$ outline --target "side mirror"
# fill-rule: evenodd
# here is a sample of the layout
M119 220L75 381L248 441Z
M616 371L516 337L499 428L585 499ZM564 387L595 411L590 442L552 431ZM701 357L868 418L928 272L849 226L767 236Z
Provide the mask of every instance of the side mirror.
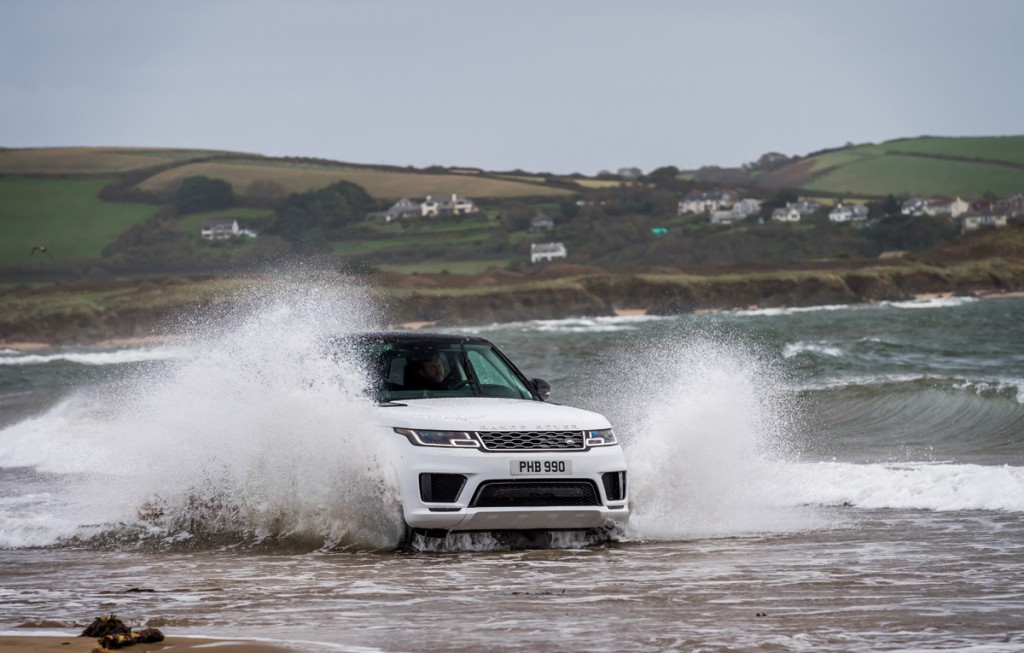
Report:
M546 401L550 395L551 385L546 381L535 377L532 382L535 393L543 400Z

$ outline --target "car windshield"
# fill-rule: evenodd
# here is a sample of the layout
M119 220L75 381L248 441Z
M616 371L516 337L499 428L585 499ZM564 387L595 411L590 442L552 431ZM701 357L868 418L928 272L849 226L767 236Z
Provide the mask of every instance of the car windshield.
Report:
M421 342L363 342L358 347L370 376L372 390L377 399L384 402L412 399L444 397L484 397L532 399L532 394L520 376L497 350L489 344Z

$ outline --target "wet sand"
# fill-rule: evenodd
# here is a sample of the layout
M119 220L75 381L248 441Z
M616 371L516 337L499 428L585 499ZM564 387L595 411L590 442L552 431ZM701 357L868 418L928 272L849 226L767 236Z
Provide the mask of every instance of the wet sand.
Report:
M220 653L281 653L301 650L301 646L287 647L273 642L227 639L169 637L162 642L149 644L138 644L120 649L132 653L140 653L162 651L190 651L214 648ZM98 648L97 639L70 635L65 637L59 636L0 636L0 653L35 653L53 651L59 651L65 653L91 653L95 650L107 650Z

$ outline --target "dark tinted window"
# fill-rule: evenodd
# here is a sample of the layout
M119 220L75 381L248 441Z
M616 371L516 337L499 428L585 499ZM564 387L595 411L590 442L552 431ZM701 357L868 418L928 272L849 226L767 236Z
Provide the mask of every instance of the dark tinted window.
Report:
M356 348L370 377L371 386L378 399L385 401L434 397L494 397L524 399L533 399L531 393L515 370L510 367L494 347L488 344L432 342L428 341L394 342L357 342Z

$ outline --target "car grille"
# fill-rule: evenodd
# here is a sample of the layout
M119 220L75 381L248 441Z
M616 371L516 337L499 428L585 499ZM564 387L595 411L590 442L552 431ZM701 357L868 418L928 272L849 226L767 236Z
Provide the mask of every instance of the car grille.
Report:
M600 505L600 500L595 483L582 479L581 481L500 481L486 482L480 485L471 504L472 507L567 507Z
M583 450L585 445L585 439L582 431L484 431L478 433L486 450Z

